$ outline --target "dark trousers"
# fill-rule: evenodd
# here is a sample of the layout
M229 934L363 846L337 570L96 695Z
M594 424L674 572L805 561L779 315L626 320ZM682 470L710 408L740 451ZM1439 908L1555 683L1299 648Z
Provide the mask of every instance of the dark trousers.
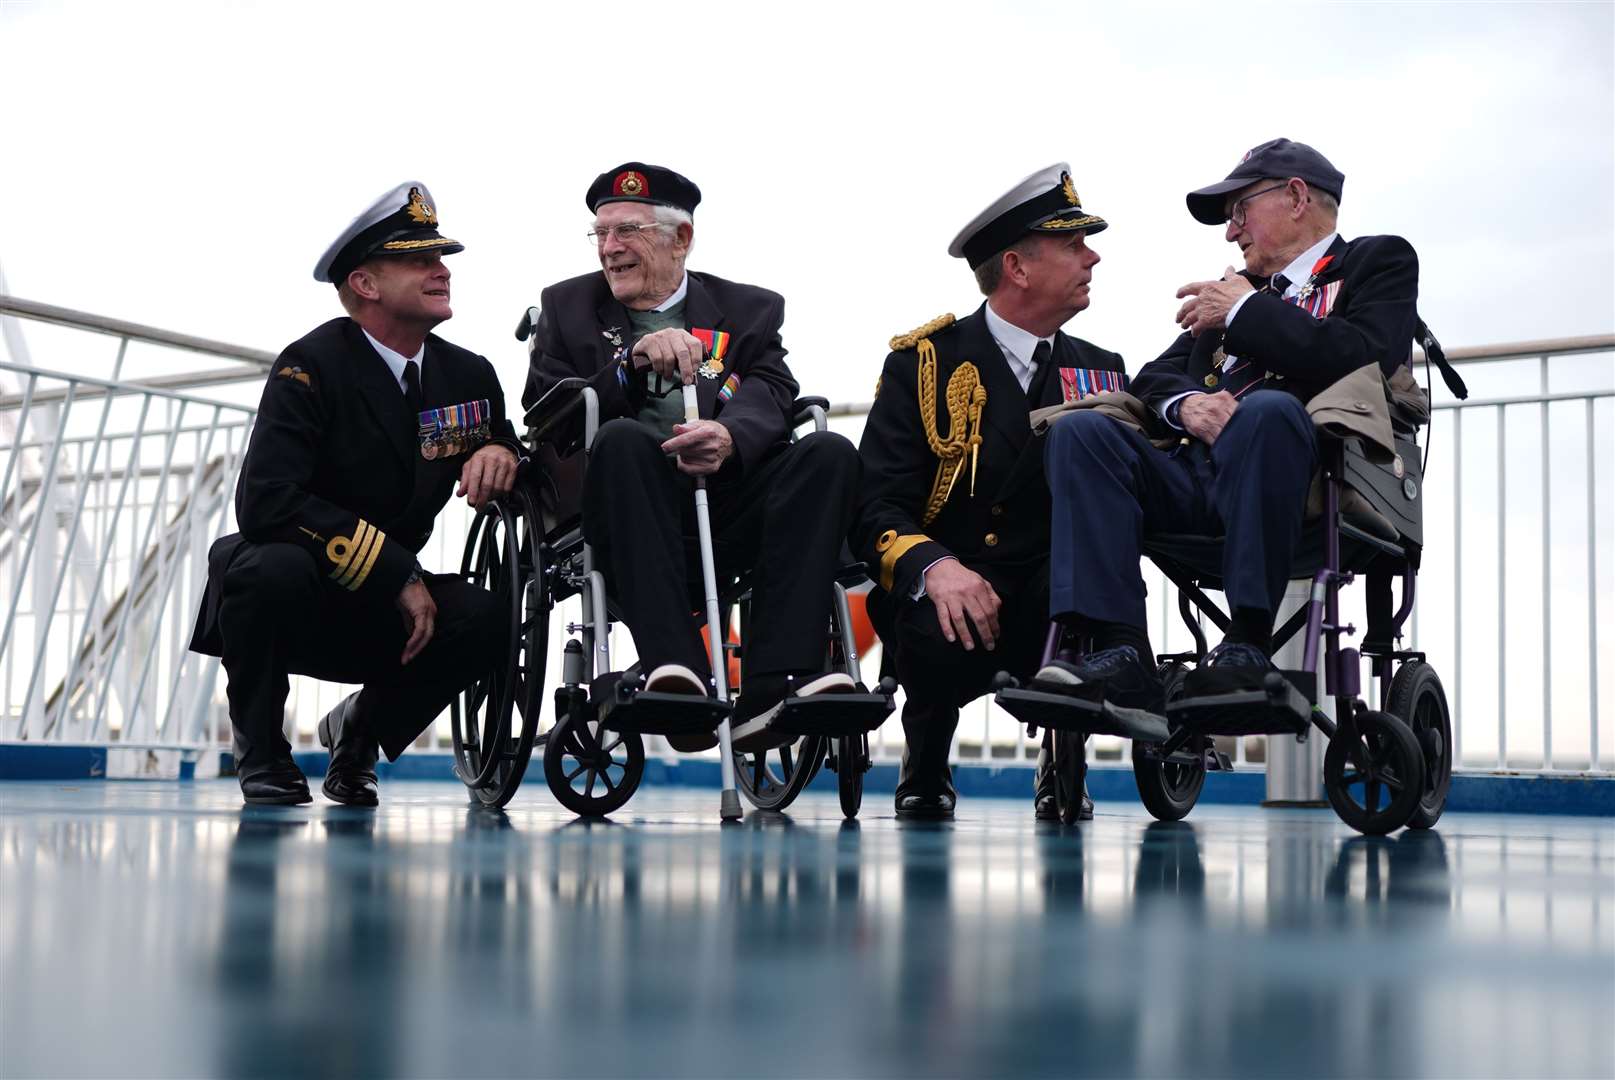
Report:
M748 674L806 673L825 669L833 585L854 506L862 466L854 446L840 434L815 432L747 469L736 482L709 482L709 512L717 571L721 582L750 570L752 598L745 653ZM632 634L644 671L665 663L683 664L702 676L710 675L710 662L692 613L703 605L703 588L692 478L680 473L660 448L660 436L636 420L616 419L601 425L592 447L583 492L584 529L612 596Z
M961 707L988 692L995 673L1005 670L1024 680L1037 670L1048 631L1048 568L1045 563L1031 570L1014 573L970 567L988 580L1003 602L999 614L1000 638L991 652L979 645L969 651L943 637L931 598L883 597L875 618L885 648L892 657L905 698L902 714L906 748L896 796L954 794L948 758Z
M426 575L425 582L438 608L433 638L407 666L399 663L409 633L391 597L363 601L329 581L306 550L293 544L241 542L224 573L218 620L238 769L242 776L288 764L291 747L282 731L289 673L330 681L363 684L353 720L395 760L461 690L475 682L503 655L507 625L505 608L496 597L454 576Z
M1145 588L1139 569L1143 536L1159 532L1225 536L1223 578L1229 605L1275 613L1283 597L1293 555L1302 530L1305 502L1319 454L1314 427L1299 398L1277 390L1257 390L1245 396L1210 450L1196 442L1170 453L1154 448L1141 433L1096 412L1080 410L1061 417L1049 429L1044 461L1052 495L1050 612L1146 627Z

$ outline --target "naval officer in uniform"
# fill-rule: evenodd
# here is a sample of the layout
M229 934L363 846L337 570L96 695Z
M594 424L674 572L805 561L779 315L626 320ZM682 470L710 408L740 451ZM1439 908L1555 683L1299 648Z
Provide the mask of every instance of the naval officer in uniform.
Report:
M320 721L319 736L332 753L323 792L339 804L375 806L377 750L395 760L503 645L506 627L496 598L454 576L425 573L416 558L455 487L475 507L511 490L520 452L495 372L487 360L430 333L450 316L450 273L441 258L464 247L440 234L434 202L425 184L408 181L381 198L350 224L317 262L314 278L334 285L347 316L331 320L287 347L275 362L265 386L235 495L239 532L219 539L210 550L208 581L191 648L223 659L239 781L247 803L304 803L311 798L282 729L289 672L364 686Z
M769 290L686 269L701 191L672 169L630 161L598 175L585 194L594 222L588 233L601 268L544 289L523 403L529 407L562 379L586 378L600 395L601 418L583 485L583 526L636 644L648 689L669 693L707 694L711 663L691 613L699 604L701 576L692 496L694 477L707 478L718 574L752 570L752 609L742 683L731 721L736 751L765 751L795 738L769 728L785 697L855 690L849 675L824 670L833 583L857 494L860 462L855 448L840 434L821 431L788 441L797 383L786 364L781 335L785 300ZM671 738L675 750L694 751L717 745L714 733ZM681 386L695 383L700 419L685 424Z
M1003 669L1024 677L1036 670L1048 624L1049 496L1043 473L1043 441L1032 432L1029 412L1083 394L1086 387L1118 385L1124 363L1119 355L1063 333L1061 327L1088 306L1091 277L1099 256L1087 243L1107 222L1083 209L1067 165L1061 162L1026 177L963 228L948 252L967 261L987 301L963 320L946 315L892 341L860 445L865 470L852 546L878 579L869 608L906 694L903 716L906 746L895 809L904 817L951 817L956 799L947 757L961 706L986 692L995 673ZM1039 783L1038 816L1053 815L1053 795Z
M1155 531L1225 536L1223 578L1233 620L1224 640L1207 654L1205 667L1268 668L1274 621L1302 529L1307 494L1318 463L1318 439L1304 403L1346 375L1375 362L1388 378L1407 359L1417 320L1418 262L1411 244L1395 235L1342 238L1336 224L1345 176L1314 148L1280 137L1249 150L1227 178L1187 194L1188 210L1199 223L1221 226L1243 255L1244 269L1181 287L1178 321L1184 331L1160 357L1141 368L1131 390L1161 421L1160 433L1181 439L1175 451L1159 450L1141 433L1095 413L1065 415L1050 430L1047 462L1054 503L1052 611L1094 639L1096 651L1075 664L1056 662L1039 672L1039 681L1057 686L1104 679L1111 700L1150 708L1161 696L1146 634L1144 585L1138 570L1141 537ZM1077 573L1068 559L1073 552L1091 553Z

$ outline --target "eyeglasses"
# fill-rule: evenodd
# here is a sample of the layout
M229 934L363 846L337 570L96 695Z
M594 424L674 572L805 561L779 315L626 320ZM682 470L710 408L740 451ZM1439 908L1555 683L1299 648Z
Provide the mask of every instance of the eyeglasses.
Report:
M1242 227L1246 223L1247 214L1246 203L1264 194L1283 189L1288 186L1288 181L1268 187L1235 201L1230 208L1229 219L1234 225Z
M636 223L620 223L610 227L591 229L586 235L590 243L597 246L604 244L610 236L621 242L627 243L643 232L665 226L664 222Z

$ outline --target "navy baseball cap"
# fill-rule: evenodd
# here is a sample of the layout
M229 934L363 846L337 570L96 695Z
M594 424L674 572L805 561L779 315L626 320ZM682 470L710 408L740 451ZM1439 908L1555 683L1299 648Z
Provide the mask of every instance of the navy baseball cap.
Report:
M1308 145L1279 137L1259 145L1248 151L1226 179L1191 192L1187 196L1188 210L1197 221L1210 225L1222 225L1229 219L1223 206L1226 195L1261 179L1299 177L1309 185L1333 196L1338 204L1341 199L1344 177L1323 155Z

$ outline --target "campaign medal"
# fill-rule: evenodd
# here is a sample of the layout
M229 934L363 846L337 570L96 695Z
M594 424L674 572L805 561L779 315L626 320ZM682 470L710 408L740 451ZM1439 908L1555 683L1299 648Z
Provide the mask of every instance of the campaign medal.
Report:
M1105 369L1061 368L1059 370L1063 402L1070 403L1101 393L1123 391L1127 386L1125 374Z
M724 359L731 337L729 333L710 329L692 328L691 334L702 342L705 358L696 372L703 378L715 379L725 370Z
M623 345L623 340L621 334L621 328L613 326L602 331L602 337L606 339L613 348L621 348Z

